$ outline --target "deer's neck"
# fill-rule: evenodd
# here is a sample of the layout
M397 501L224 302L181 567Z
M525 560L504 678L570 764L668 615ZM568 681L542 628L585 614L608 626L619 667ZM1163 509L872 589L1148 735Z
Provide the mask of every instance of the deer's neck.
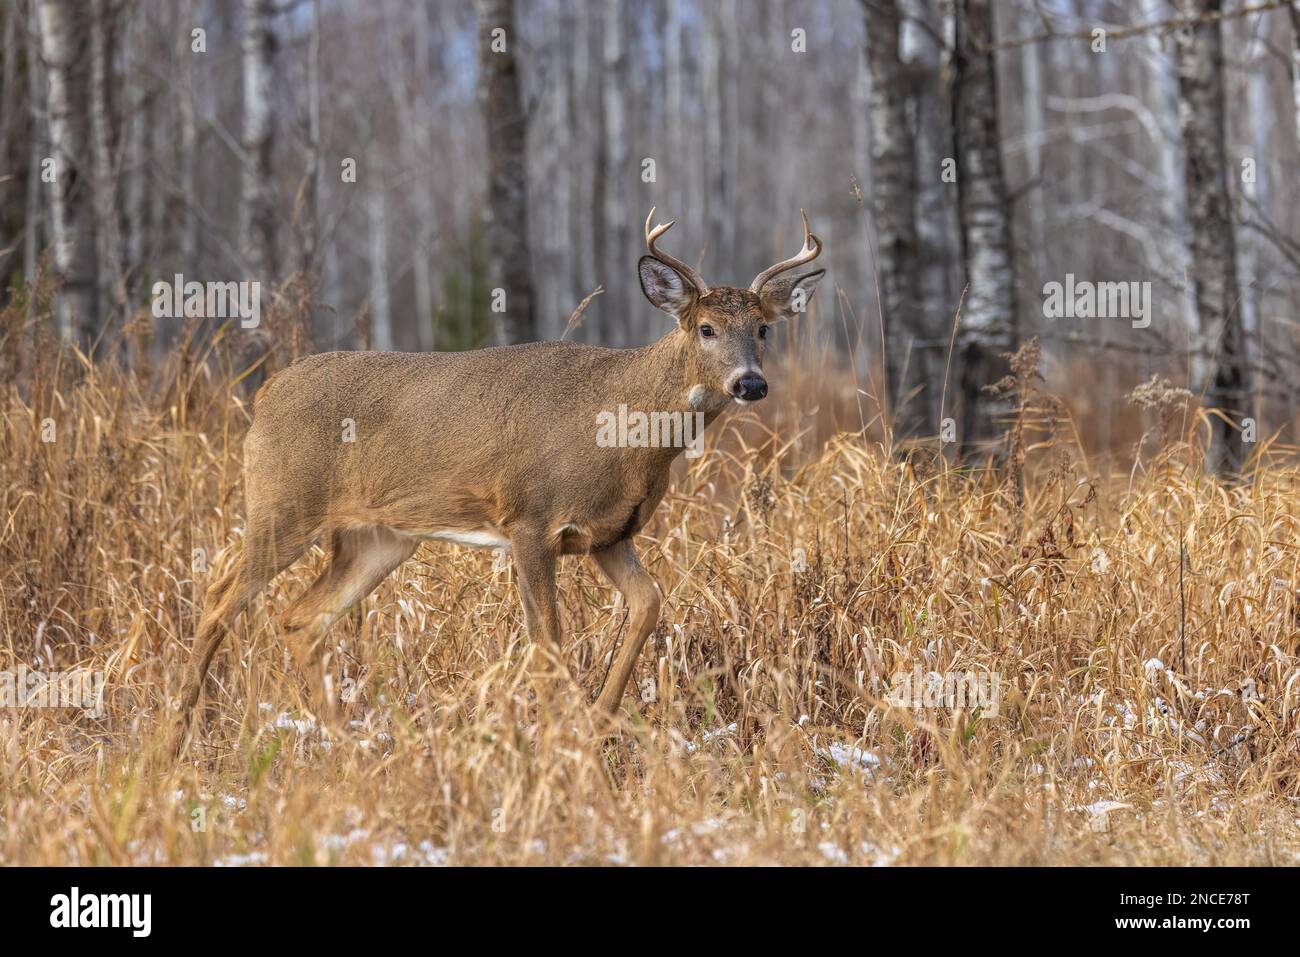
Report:
M660 340L637 351L634 374L630 377L640 409L648 413L655 411L702 415L705 427L719 416L729 400L718 392L706 390L696 376L690 358L689 344L685 333L675 329Z

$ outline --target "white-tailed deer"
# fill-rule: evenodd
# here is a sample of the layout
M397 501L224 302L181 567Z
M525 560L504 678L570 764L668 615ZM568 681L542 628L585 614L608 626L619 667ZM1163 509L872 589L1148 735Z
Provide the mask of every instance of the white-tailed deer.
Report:
M285 638L314 695L323 693L324 639L331 622L368 594L427 539L509 550L514 559L529 638L560 647L555 577L559 555L587 553L627 601L630 627L595 704L607 714L617 709L644 641L656 625L660 602L655 583L639 562L632 540L663 497L680 444L598 444L597 422L621 406L644 413L697 414L709 424L730 401L749 403L768 394L761 364L771 324L787 318L808 301L825 270L791 274L817 257L822 247L803 216L804 240L800 253L761 272L747 289L708 286L694 269L656 248L671 223L652 228L653 208L644 228L648 252L639 262L640 285L651 303L676 319L676 329L644 348L610 349L565 342L536 343L456 353L337 352L304 357L273 377L257 392L254 421L245 441L246 526L242 556L209 588L177 719L173 747L182 749L206 672L226 630L257 593L324 535L330 540L327 568L284 615Z

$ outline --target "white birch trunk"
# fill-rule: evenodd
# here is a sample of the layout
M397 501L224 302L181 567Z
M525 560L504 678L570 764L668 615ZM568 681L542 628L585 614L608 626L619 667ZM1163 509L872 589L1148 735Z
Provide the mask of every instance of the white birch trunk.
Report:
M1236 418L1249 400L1240 307L1232 205L1228 182L1228 156L1225 141L1224 68L1221 24L1204 23L1176 34L1179 69L1180 113L1186 160L1186 193L1191 229L1192 276L1202 349L1214 356L1212 381L1200 384L1210 404ZM1231 423L1216 418L1209 460L1215 471L1231 472L1240 467L1243 450L1236 427ZM1221 10L1220 0L1180 0L1179 11L1188 17L1202 18Z
M240 253L252 278L264 282L272 280L276 273L275 250L275 211L273 206L272 189L274 133L271 101L273 93L273 62L276 42L272 22L273 0L243 0L244 29L243 40L243 134L244 166L242 178L240 206Z
M52 191L52 226L55 266L61 280L56 310L61 336L89 349L97 326L96 303L96 251L88 176L90 169L86 108L89 92L86 73L88 58L84 12L76 0L40 0L39 9L42 56L48 82L48 115L52 151L57 181L49 187Z
M959 335L961 394L963 398L961 441L967 446L996 436L996 403L984 387L1000 379L1005 363L999 358L1016 340L1016 294L1011 227L1001 151L997 78L993 54L986 51L996 38L991 0L956 0L956 71L954 108L960 219L968 287Z
M367 212L369 231L370 290L369 297L371 325L371 348L378 351L391 351L394 347L392 320L388 282L388 257L387 242L388 226L387 207L382 177L372 174L371 185L367 187Z

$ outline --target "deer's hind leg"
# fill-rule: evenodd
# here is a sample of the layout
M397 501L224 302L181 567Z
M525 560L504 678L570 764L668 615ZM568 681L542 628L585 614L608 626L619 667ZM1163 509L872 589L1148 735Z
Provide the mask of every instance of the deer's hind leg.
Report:
M192 719L209 668L218 648L234 621L253 599L281 571L293 562L308 548L316 533L308 520L264 521L255 513L251 513L242 551L236 562L210 586L205 595L205 607L191 652L190 662L172 732L171 753L179 755L189 735Z
M331 534L331 554L326 567L315 581L293 604L284 615L285 640L307 684L311 708L319 710L324 718L333 718L337 704L326 676L330 666L329 655L325 653L326 635L331 624L350 607L367 596L399 565L412 555L418 546L417 541L380 526L336 531Z

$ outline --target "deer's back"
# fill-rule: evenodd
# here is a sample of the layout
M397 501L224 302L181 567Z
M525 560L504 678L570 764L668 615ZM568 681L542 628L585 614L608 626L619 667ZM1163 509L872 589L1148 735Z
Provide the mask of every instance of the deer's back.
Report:
M637 505L653 493L656 503L666 484L667 460L662 481L627 460L620 449L597 448L595 412L617 405L630 352L565 343L542 343L455 353L335 352L304 357L273 377L257 394L253 423L244 449L249 506L265 503L274 508L302 508L330 524L381 522L416 533L435 528L504 527L526 515L583 516L598 539L607 525L628 526L630 499Z

